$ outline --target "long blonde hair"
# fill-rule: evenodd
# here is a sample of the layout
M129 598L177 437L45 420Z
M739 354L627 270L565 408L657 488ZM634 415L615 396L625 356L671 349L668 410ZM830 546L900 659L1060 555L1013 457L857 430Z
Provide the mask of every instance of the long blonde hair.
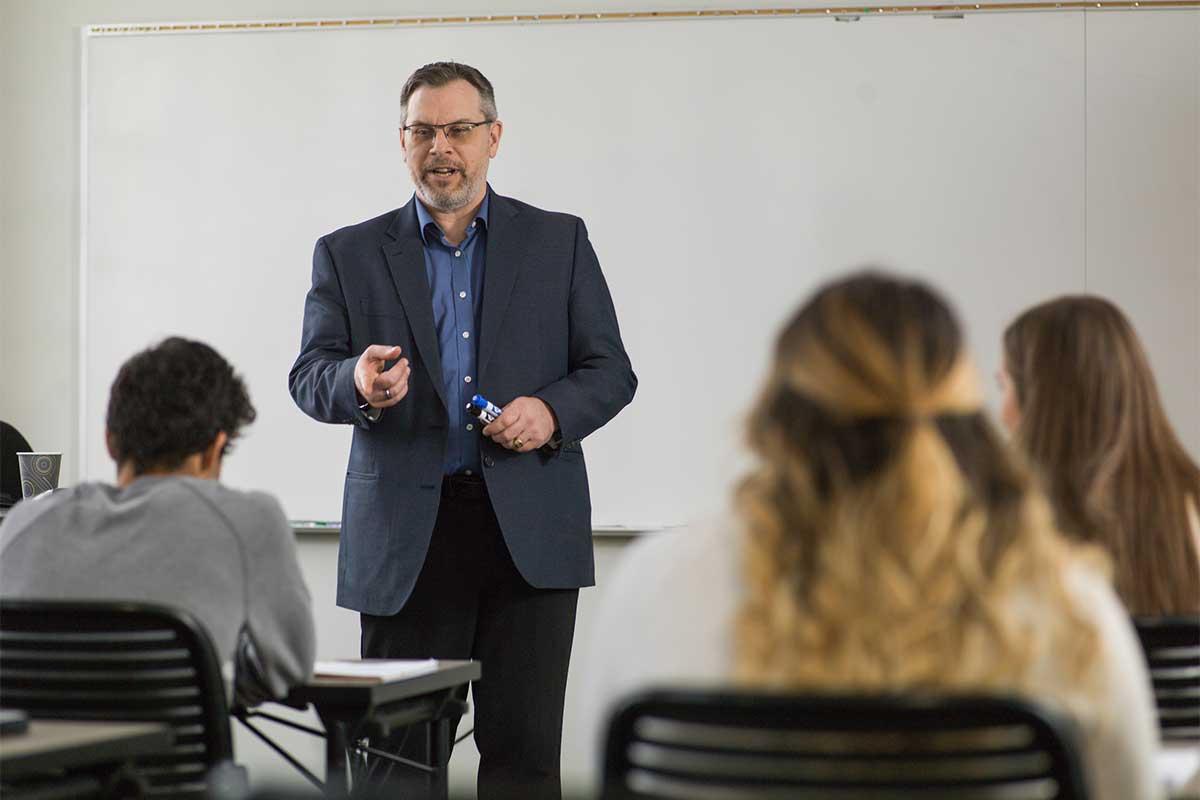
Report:
M736 627L736 677L747 685L884 691L915 688L1009 690L1025 686L1035 656L1052 646L1069 677L1084 678L1097 650L1097 632L1076 613L1062 583L1063 566L1077 554L1054 530L1049 509L1026 469L1004 444L982 411L977 377L964 355L960 327L946 304L929 287L875 273L863 273L823 288L796 314L778 339L773 370L749 423L749 441L760 462L738 487L736 503L745 527L744 564L747 589ZM1026 613L1020 610L1023 596L1033 603ZM1047 603L1063 613L1044 614Z

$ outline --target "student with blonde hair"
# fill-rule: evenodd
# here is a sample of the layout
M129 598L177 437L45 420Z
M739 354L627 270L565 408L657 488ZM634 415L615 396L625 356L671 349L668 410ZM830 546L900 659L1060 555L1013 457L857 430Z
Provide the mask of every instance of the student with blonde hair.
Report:
M1035 306L1021 314L1005 331L1001 381L1005 394L1002 417L1043 477L1060 528L1071 537L1101 545L1113 557L1118 594L1132 613L1142 615L1193 614L1200 612L1200 524L1196 505L1200 498L1200 468L1181 445L1165 413L1146 354L1130 322L1114 304L1096 296L1067 296Z
M693 530L656 536L631 552L603 597L590 663L596 722L602 728L613 703L645 685L736 685L756 689L846 692L995 692L1021 695L1066 710L1080 723L1085 767L1095 798L1129 800L1157 796L1153 765L1157 734L1148 678L1131 624L1105 579L1103 555L1071 544L1055 533L1050 509L1021 460L1007 448L984 413L976 371L966 355L959 323L942 299L923 284L876 273L861 273L824 287L802 307L778 338L771 371L749 423L749 442L758 462L737 488L732 518Z

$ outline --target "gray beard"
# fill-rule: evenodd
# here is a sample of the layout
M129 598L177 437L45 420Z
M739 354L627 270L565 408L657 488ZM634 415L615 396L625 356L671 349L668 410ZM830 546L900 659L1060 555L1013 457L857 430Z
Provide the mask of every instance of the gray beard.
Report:
M460 189L452 191L439 191L421 180L416 183L422 199L426 205L433 209L444 212L450 212L459 210L465 207L476 194L480 186L481 180L477 177L473 179L464 176L464 181Z

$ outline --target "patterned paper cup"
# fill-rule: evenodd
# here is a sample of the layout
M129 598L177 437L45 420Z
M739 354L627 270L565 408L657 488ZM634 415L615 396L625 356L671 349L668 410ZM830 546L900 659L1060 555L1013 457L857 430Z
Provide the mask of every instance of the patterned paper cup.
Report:
M18 458L23 498L30 498L58 487L62 454L57 452L17 452Z

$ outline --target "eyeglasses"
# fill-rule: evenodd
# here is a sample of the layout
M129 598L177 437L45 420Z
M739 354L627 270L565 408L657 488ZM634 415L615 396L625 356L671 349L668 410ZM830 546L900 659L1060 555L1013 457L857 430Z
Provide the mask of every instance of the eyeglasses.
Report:
M484 120L476 122L456 122L439 125L420 124L408 125L401 128L404 133L408 134L412 143L417 144L428 144L434 141L438 130L442 131L448 141L456 143L466 141L477 127L491 124L496 120Z

